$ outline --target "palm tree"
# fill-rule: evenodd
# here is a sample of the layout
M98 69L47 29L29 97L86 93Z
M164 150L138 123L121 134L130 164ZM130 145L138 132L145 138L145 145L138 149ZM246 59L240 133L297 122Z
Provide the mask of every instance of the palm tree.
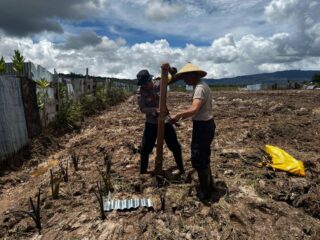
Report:
M0 60L0 74L1 74L5 73L6 69L5 68L5 62L3 56L2 56Z
M13 65L13 70L17 73L22 74L24 65L24 61L25 61L24 57L20 54L19 50L14 50L14 55L12 59Z

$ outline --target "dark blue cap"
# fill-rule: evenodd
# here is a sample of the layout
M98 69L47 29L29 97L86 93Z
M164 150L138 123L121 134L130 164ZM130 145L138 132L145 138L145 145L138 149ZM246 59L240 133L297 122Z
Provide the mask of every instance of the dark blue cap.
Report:
M153 76L149 74L148 70L145 69L140 71L139 72L137 75L138 82L137 85L144 85L149 81L151 81Z

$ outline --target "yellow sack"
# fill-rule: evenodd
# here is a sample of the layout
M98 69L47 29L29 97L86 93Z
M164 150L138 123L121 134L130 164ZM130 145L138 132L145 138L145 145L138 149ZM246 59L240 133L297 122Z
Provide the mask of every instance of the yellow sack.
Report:
M265 152L266 152L270 155L272 159L272 163L267 163L266 165L275 169L286 171L299 176L305 176L305 171L304 166L302 161L297 160L283 150L277 147L269 145L265 145Z
M31 174L33 177L37 177L44 174L48 171L48 169L53 167L57 165L60 162L57 160L53 159L52 161L51 159L47 165L38 167L38 168L31 173Z

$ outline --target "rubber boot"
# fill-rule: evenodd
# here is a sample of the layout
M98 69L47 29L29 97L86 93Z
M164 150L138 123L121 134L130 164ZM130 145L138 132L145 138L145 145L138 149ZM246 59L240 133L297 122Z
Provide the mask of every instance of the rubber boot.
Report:
M213 181L210 168L205 168L207 169L197 170L198 174L199 181L200 185L198 190L197 195L200 201L210 200L213 188L212 190L212 187Z
M184 169L182 155L181 151L177 153L174 153L174 156L177 167L179 170L181 175L182 174L184 173Z
M215 190L215 185L214 178L213 178L211 169L209 166L209 168L210 174L209 172L210 176L210 184L212 192Z
M149 159L149 155L141 155L140 166L140 174L144 174L147 173Z

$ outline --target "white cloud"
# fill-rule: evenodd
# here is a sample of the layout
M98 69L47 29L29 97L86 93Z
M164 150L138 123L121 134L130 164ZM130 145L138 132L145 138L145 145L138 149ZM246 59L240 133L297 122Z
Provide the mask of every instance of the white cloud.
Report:
M225 36L220 38L213 41L212 45L208 47L198 47L192 44L188 44L184 50L185 59L188 61L199 61L204 62L208 61L209 62L213 62L217 64L224 63L228 63L236 60L239 56L239 51L233 38L232 34L228 34Z
M183 5L182 5L178 3L171 3L165 2L162 0L151 0L147 5L145 12L146 17L151 20L156 21L162 21L166 20L183 11L184 9Z
M215 78L249 74L260 72L290 69L303 69L316 68L320 61L312 57L299 58L291 61L285 61L283 56L280 55L279 51L282 40L287 38L288 34L280 34L276 35L271 38L263 38L252 35L247 35L237 41L233 39L232 35L227 35L214 41L211 46L205 47L201 47L190 44L183 48L172 48L166 40L160 40L128 46L122 38L115 41L105 37L101 37L101 43L94 46L84 46L81 50L71 49L64 49L43 38L38 42L34 42L28 38L20 39L18 38L5 36L0 34L0 39L2 43L0 47L0 51L4 56L6 61L10 61L14 49L19 49L25 57L27 61L32 61L45 67L52 71L54 67L60 72L73 72L84 73L87 66L90 70L90 74L123 78L135 78L136 73L143 68L147 68L155 75L160 74L160 64L167 61L179 68L183 66L186 62L191 61L207 71L209 77Z
M302 9L297 9L296 7L306 1L294 0L272 0L270 4L266 7L265 11L267 15L269 21L274 22L285 19L289 17L296 17L299 12Z
M238 32L242 31L240 34L254 33L261 30L255 28L256 21L262 20L263 8L262 6L266 0L249 0L245 1L223 0L167 0L109 0L109 7L105 13L104 22L113 25L117 25L126 26L127 29L136 29L159 36L165 36L169 35L182 37L188 40L206 41L209 42L216 38L223 36L233 30Z
M221 11L235 12L238 3L240 9L247 9L250 13L256 5L266 1L255 1L211 0L196 1L192 0L186 0L184 9L179 9L182 0L171 1L129 0L110 1L109 6L114 18L127 26L134 26L140 30L151 32L160 32L164 34L176 34L183 37L189 35L194 39L198 36L210 39L211 45L201 46L190 43L180 47L172 47L163 36L152 42L137 43L130 46L123 37L113 40L105 36L97 35L94 31L89 34L83 34L77 29L68 29L58 43L52 43L57 38L53 35L41 34L36 39L11 37L0 32L0 54L9 62L14 49L19 49L28 61L32 61L41 65L52 71L54 67L61 72L73 72L84 73L86 68L90 68L90 74L126 78L135 78L137 72L143 68L147 68L155 75L159 74L161 62L168 62L179 68L190 60L208 72L208 77L216 78L289 69L319 69L320 63L320 18L318 12L320 12L320 5L318 1L287 0L273 0L269 2L264 10L265 15L254 19L268 19L273 33L264 35L256 34L249 25L245 24L244 13L230 14L230 18L225 19ZM72 47L72 41L78 40L78 48L60 48L64 44L69 42ZM144 12L149 7L150 12L156 21L145 20ZM233 23L237 26L229 26L235 19L240 21ZM190 20L189 18L193 13L196 17ZM170 6L174 8L171 10L165 9ZM238 29L244 29L239 35ZM243 23L246 27L239 27ZM159 15L155 16L158 9ZM158 3L161 8L157 9Z
M220 38L216 40L212 43L212 51L214 55L214 58L215 62L222 62L220 63L227 62L231 62L236 60L239 55L233 36L230 34L228 34L224 37Z
M289 0L272 0L269 5L266 6L265 11L266 17L270 23L276 24L280 26L284 26L290 35L286 40L286 44L283 41L284 49L290 50L288 54L294 52L301 57L308 56L314 56L320 54L319 42L320 42L320 3L317 1Z

